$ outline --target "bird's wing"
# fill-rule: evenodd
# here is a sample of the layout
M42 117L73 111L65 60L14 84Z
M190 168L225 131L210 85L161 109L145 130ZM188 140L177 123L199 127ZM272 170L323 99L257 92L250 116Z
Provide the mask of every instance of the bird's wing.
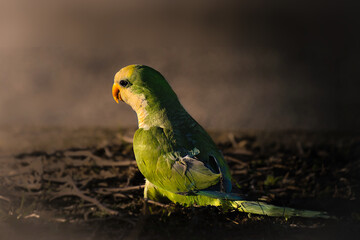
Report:
M198 158L198 156L203 156L198 148L187 149L192 146L181 141L175 138L172 132L159 127L153 127L147 130L141 128L136 131L134 138L134 152L138 166L145 178L158 187L174 193L185 194L191 194L222 183L222 176L220 168L214 170L214 166L210 166L203 160Z
M193 120L194 123L190 133L186 134L188 141L192 142L192 147L194 146L200 150L199 159L204 162L206 166L216 172L221 174L221 181L219 185L220 189L214 189L219 190L225 192L231 192L232 187L231 180L231 176L230 171L222 153L218 149L216 145L206 131L198 124Z

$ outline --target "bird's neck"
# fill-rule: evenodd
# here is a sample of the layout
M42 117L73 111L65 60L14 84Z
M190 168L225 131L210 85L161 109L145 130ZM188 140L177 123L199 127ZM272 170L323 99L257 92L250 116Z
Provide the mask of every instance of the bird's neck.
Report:
M177 124L184 124L190 117L189 115L177 99L171 101L163 102L153 102L143 99L141 102L137 103L135 107L133 106L138 118L138 124L139 128L148 129L152 127L171 128L176 127Z

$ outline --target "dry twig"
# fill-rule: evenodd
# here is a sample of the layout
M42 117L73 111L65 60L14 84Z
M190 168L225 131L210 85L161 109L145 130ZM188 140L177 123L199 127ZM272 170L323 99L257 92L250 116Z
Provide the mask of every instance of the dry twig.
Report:
M78 189L73 181L70 177L67 177L68 181L67 180L67 184L71 186L71 189L68 189L61 192L57 194L52 198L50 199L51 201L57 198L65 196L76 196L84 200L92 203L98 207L100 209L106 212L111 215L117 215L120 213L119 212L108 208L100 203L97 199L93 198L90 197L84 194Z
M144 200L148 203L159 206L165 208L167 208L171 205L161 203L159 202L148 199Z

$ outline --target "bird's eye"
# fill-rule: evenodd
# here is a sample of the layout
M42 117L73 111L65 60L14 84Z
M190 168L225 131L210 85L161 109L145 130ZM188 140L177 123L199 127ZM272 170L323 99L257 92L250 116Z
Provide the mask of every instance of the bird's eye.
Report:
M124 80L122 80L118 83L122 86L125 87L128 85L128 81Z

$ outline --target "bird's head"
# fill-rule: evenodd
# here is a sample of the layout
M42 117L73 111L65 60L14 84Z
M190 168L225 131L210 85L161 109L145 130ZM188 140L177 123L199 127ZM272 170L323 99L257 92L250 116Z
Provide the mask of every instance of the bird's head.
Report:
M156 70L147 66L141 65L130 65L123 68L118 72L116 74L114 78L114 83L112 89L112 94L114 99L118 104L119 100L124 102L131 106L138 116L139 121L139 125L149 113L175 106L172 104L178 104L178 98L164 77Z

